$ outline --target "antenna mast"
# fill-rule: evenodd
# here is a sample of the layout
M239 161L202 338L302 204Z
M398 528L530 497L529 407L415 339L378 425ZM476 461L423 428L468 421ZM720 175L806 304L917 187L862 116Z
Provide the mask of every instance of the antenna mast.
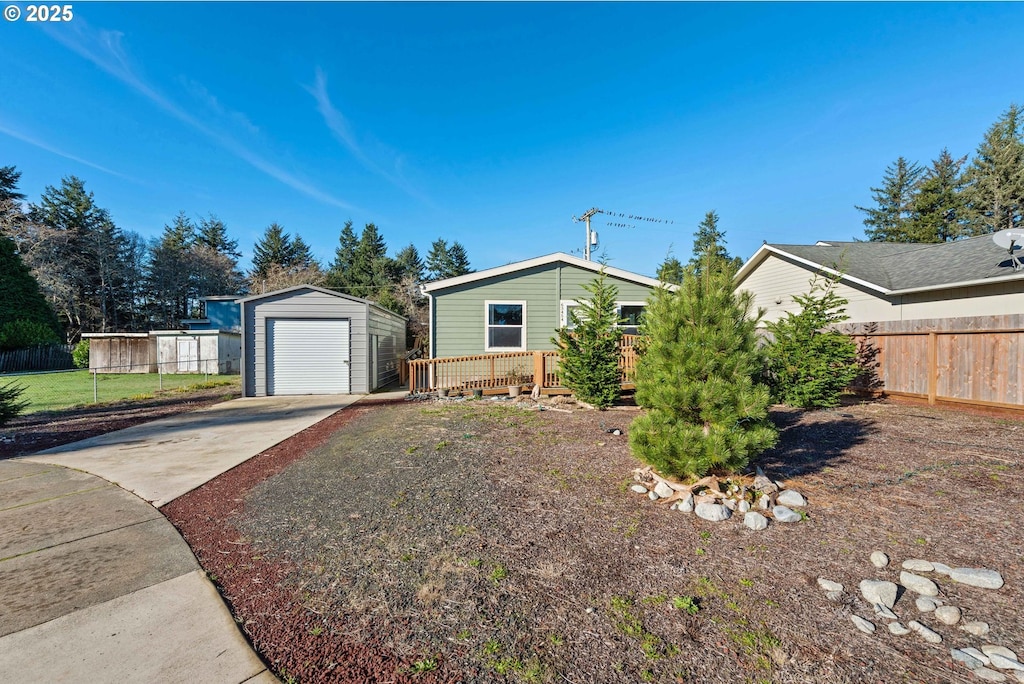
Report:
M573 216L573 221L577 223L581 221L585 222L586 231L585 238L585 259L590 262L591 259L591 253L592 233L590 223L591 218L596 214L604 212L597 208L591 208L580 217Z

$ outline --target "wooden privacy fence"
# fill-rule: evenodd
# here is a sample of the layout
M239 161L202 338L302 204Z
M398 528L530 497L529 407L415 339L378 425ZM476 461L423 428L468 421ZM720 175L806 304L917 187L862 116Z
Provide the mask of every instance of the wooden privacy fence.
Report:
M874 361L878 388L890 394L926 398L931 405L941 401L1003 408L1024 409L1024 327L992 330L946 330L855 333L851 335Z
M559 373L559 352L555 350L507 352L467 356L412 360L408 362L409 392L426 392L441 389L460 391L479 389L487 393L504 393L512 385L539 385L541 392L547 394L565 392ZM619 363L623 388L632 388L632 374L635 368L636 356L634 345L638 336L624 335L621 342Z
M52 344L50 345L40 345L29 348L0 352L0 373L8 373L28 371L64 370L74 368L72 357L73 345Z

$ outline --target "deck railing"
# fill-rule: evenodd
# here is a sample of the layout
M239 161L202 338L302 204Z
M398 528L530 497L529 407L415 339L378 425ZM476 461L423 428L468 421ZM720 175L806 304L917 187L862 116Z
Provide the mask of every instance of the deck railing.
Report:
M538 385L542 393L564 391L559 372L559 352L555 350L507 352L477 355L413 360L408 362L409 392L426 392L441 389L458 391L481 390L485 393L503 393L511 386ZM637 335L624 335L620 347L620 365L623 388L632 388L632 374L635 368L636 358L635 346Z

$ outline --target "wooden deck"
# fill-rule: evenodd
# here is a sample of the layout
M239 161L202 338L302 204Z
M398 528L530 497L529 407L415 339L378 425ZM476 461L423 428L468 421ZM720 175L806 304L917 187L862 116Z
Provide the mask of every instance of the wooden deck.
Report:
M559 352L555 350L541 350L413 360L408 363L409 392L428 392L444 389L450 392L464 393L479 389L486 394L505 394L510 386L539 386L541 394L561 394L569 392L562 384L559 372ZM638 337L634 335L624 335L620 348L620 368L623 389L633 389L632 374L635 369L636 357L634 346Z

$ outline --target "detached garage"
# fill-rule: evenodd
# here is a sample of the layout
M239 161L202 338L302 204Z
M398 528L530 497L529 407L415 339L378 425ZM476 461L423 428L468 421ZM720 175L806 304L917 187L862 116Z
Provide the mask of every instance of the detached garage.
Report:
M367 393L396 381L398 377L399 362L405 351L406 319L371 302L322 288L303 285L240 299L243 334L243 390L245 396Z

